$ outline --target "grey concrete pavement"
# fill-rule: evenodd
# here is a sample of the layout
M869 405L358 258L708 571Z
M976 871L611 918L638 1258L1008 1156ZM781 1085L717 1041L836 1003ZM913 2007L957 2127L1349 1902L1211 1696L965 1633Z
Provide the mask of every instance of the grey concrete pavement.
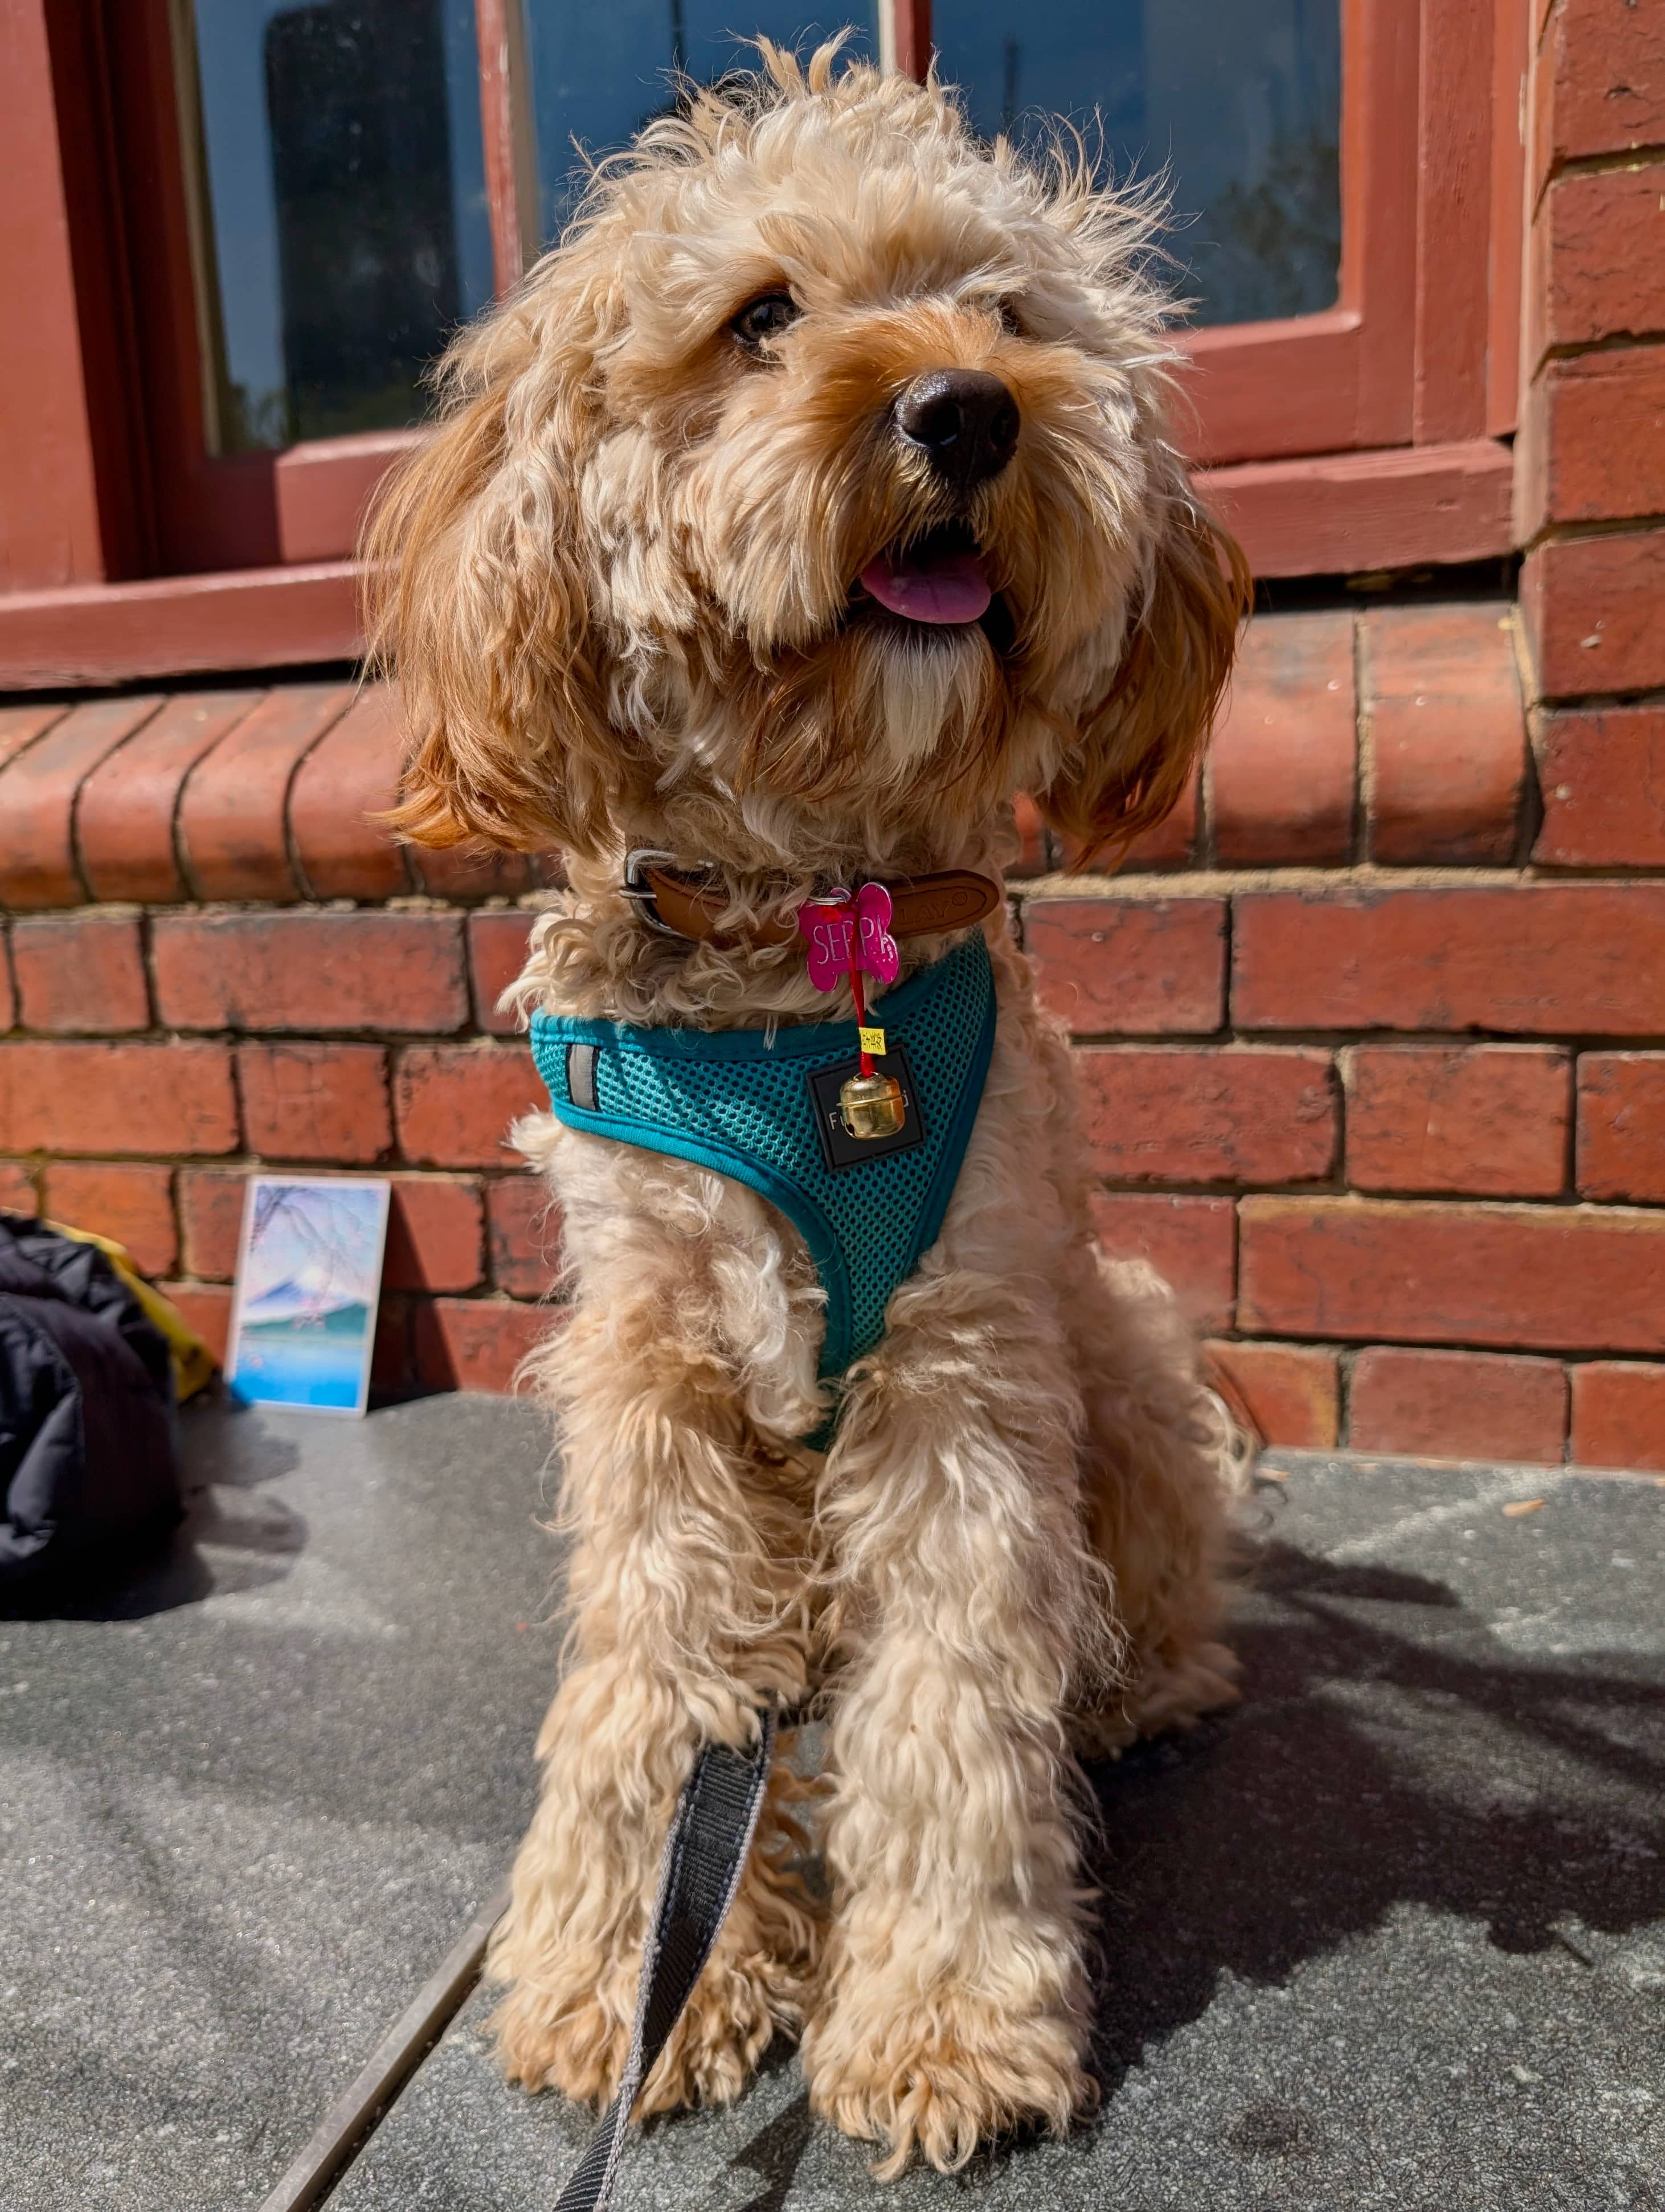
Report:
M1664 1490L1643 1481L1284 1455L1267 1499L1264 1560L1236 1628L1248 1694L1239 1712L1098 1771L1103 2112L1067 2142L1001 2145L955 2181L916 2172L887 2192L869 2180L864 2151L810 2121L794 2055L779 2049L736 2108L651 2123L626 2153L620 2212L820 2212L870 2203L1125 2208L1126 2212L1665 2209L1665 1760ZM111 1619L0 1625L0 1820L9 1936L0 2002L0 2204L20 2212L241 2207L256 2202L501 1874L531 1801L530 1747L553 1670L552 1638L537 1626L554 1548L532 1529L543 1446L532 1416L501 1401L453 1397L342 1423L249 1414L197 1427L193 1450L216 1480L193 1549ZM508 2212L549 2205L588 2129L585 2115L505 2087L490 2063L477 1992L331 2197L343 2212Z
M171 1560L101 1619L0 1622L0 1878L5 1946L0 1966L0 2204L9 2212L183 2212L255 2203L505 1869L532 1796L532 1741L554 1674L556 1637L540 1627L554 1549L534 1528L545 1445L525 1407L461 1396L392 1409L360 1424L315 1416L207 1411L185 1421L197 1506Z

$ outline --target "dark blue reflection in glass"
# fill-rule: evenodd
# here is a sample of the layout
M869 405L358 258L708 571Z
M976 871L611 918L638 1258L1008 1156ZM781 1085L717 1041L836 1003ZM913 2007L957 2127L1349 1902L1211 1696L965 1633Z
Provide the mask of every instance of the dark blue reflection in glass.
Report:
M1048 118L1062 114L1092 137L1095 106L1103 118L1105 161L1116 176L1170 172L1174 222L1164 241L1199 322L1212 324L1279 318L1322 310L1337 300L1340 234L1338 148L1340 79L1339 0L1054 0L1025 7L1020 0L936 0L932 21L944 79L962 87L978 131L1038 139Z
M788 5L732 6L728 0L617 0L599 7L591 0L526 0L529 59L538 148L542 229L545 239L557 235L584 181L574 140L592 156L618 149L647 121L672 106L669 73L678 65L699 82L713 82L732 70L756 70L758 58L744 41L758 33L806 56L816 44L847 23L854 28L844 51L874 59L878 48L876 0L816 17Z
M210 412L219 451L280 447L299 439L404 425L422 416L421 374L454 327L492 296L491 253L482 152L473 0L193 0L191 17L200 104L204 316L210 366Z

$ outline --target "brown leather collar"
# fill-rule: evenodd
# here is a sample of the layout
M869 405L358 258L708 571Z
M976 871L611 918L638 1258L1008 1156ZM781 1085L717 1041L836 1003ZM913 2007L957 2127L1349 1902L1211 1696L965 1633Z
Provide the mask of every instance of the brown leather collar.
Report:
M988 878L969 870L952 869L884 883L892 902L891 934L900 939L939 934L972 926L994 911L1000 901L999 887ZM720 890L706 888L660 863L657 856L633 854L623 889L648 921L674 935L699 942L729 934L717 927L727 902ZM794 918L763 920L743 933L756 944L770 945L791 941L799 935Z

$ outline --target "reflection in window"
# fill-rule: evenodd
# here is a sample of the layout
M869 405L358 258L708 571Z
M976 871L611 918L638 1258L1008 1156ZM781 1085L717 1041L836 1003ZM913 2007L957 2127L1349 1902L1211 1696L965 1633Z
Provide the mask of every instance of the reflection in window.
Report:
M574 140L591 156L617 149L648 119L671 108L670 72L676 68L706 83L733 70L756 70L758 57L744 40L760 33L805 56L833 27L854 27L845 52L875 59L878 50L876 0L868 0L807 21L799 8L757 0L738 9L724 0L614 0L598 7L587 0L526 0L529 68L538 157L540 223L544 239L559 234L584 179Z
M179 56L187 84L193 63L201 133L197 216L198 279L210 374L210 443L220 452L283 446L300 439L405 425L424 411L418 379L454 326L491 297L491 254L482 150L473 0L190 0L195 53Z
M1053 112L1065 115L1091 135L1095 107L1103 118L1105 159L1117 177L1169 171L1174 213L1165 246L1178 264L1180 289L1195 301L1195 320L1208 324L1267 319L1323 310L1337 300L1340 233L1338 147L1340 76L1338 0L1049 0L1040 8L1018 0L936 0L932 20L943 78L963 88L978 130L1036 137Z

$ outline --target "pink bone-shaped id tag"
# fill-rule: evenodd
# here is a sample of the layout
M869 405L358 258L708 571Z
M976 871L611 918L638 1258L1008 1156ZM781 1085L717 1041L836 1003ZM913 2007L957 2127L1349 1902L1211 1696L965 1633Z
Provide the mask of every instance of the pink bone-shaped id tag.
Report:
M852 938L856 937L855 964L885 985L894 981L899 970L899 951L888 927L893 912L890 895L882 885L871 883L863 885L854 902L809 902L799 912L799 929L806 940L808 972L813 987L823 993L834 991L852 969Z
M899 951L889 927L892 916L892 902L889 892L882 884L869 882L862 886L856 900L861 967L882 983L887 985L895 981L899 969Z
M854 925L854 914L848 903L817 902L806 903L799 912L798 926L807 944L807 963L810 980L816 989L825 994L836 989L850 970L850 941Z

